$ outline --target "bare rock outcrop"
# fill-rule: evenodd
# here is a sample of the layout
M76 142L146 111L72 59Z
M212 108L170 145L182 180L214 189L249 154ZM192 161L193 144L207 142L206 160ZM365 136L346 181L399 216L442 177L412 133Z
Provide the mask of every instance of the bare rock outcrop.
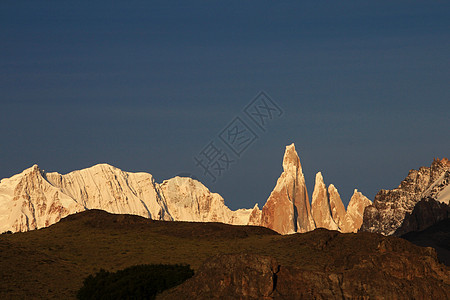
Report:
M328 192L321 173L320 171L316 176L316 181L312 199L311 209L313 218L317 227L332 230L337 230L344 233L354 232L358 231L363 221L363 214L365 207L373 203L370 200L355 189L346 211L338 192L334 185L329 185Z
M446 218L445 220L439 221L423 230L419 231L411 231L405 234L400 237L407 240L416 245L423 247L431 247L436 250L439 261L446 265L450 267L450 218Z
M308 245L315 250L305 253L304 259L312 263L298 262L299 265L283 264L272 256L243 253L217 255L207 260L194 276L178 286L161 294L157 299L406 299L448 299L450 295L450 269L437 261L436 252L430 248L421 248L401 239L366 233L360 233L356 235L345 235L322 229L318 229L304 235L293 235L282 240L292 246L299 244Z
M241 253L243 254L219 255L214 256L206 261L193 278L187 281L180 286L160 297L160 299L271 299L277 282L276 274L278 271L279 265L273 257Z
M255 205L250 214L249 218L248 225L252 225L259 226L261 223L262 211L259 209L258 204L255 204Z
M337 189L336 188L333 184L329 184L328 191L330 203L330 208L333 220L341 230L343 227L346 211L340 196Z
M191 178L178 176L163 182L160 186L166 202L169 214L173 217L174 220L183 221L208 222L219 222L238 225L248 225L249 219L252 209L240 209L236 211L232 211L225 205L224 200L219 194L210 192L208 188L198 181Z
M437 201L432 198L424 198L417 203L411 213L406 213L405 217L400 227L395 231L394 235L399 236L406 234L406 233L416 231L416 232L421 231L443 220L450 218L450 205L442 202Z
M398 187L392 190L380 190L375 197L373 204L367 207L364 212L363 223L361 227L362 231L374 232L386 235L394 234L404 221L406 214L411 214L414 208L419 201L424 198L430 197L440 202L449 203L450 199L450 186L449 182L450 174L450 163L448 159L444 158L442 159L435 159L432 163L430 167L422 167L417 170L410 170L408 176L402 181Z
M339 228L332 216L332 213L330 205L330 200L328 196L327 189L322 176L321 172L317 172L315 180L315 185L312 197L311 208L311 212L317 228L324 228L332 230L338 230Z
M344 225L341 232L357 232L360 228L363 222L363 216L365 208L372 204L372 202L360 192L356 188L353 194L348 205L347 210L344 221Z
M298 155L293 143L286 148L283 160L283 172L279 178L274 189L268 199L262 210L261 226L267 227L276 231L282 234L288 234L298 232L306 232L314 229L315 225L311 213L310 205L304 176Z

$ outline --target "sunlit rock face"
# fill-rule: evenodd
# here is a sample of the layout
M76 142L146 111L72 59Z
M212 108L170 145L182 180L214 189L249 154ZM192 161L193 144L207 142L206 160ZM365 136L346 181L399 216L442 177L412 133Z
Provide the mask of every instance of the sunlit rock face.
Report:
M372 202L360 192L356 188L353 194L348 205L347 210L345 217L343 226L341 232L357 232L360 228L362 224L364 211L366 207L372 204Z
M328 188L328 191L330 203L330 208L333 220L337 225L340 230L343 228L344 221L346 213L346 210L344 206L338 191L334 185L330 184Z
M249 225L259 226L261 223L262 211L259 209L258 204L255 204L255 205L250 214L248 224Z
M327 189L321 172L317 173L311 206L309 200L303 172L294 144L286 147L283 159L283 171L262 210L256 205L251 209L239 209L235 211L229 209L220 195L212 192L200 182L191 178L175 177L158 184L151 174L126 172L107 164L99 164L89 168L75 171L64 175L55 172L49 173L42 170L36 165L10 178L0 180L0 231L26 231L49 226L69 214L91 209L100 209L112 213L137 215L156 220L206 222L219 222L237 225L253 225L269 227L281 234L311 231L318 227L345 232L356 232L362 221L362 211L371 202L359 192L354 194L346 211L336 188L332 184ZM428 194L442 195L442 185L449 180L444 175L439 183L429 187Z
M26 231L46 227L57 222L62 218L70 214L90 209L101 209L111 213L124 214L133 214L159 220L174 220L168 213L166 205L158 185L150 174L144 173L127 173L106 164L100 164L92 167L63 175L56 173L46 173L36 165L10 178L4 179L0 182L0 231Z
M159 186L155 181L152 175L147 173L136 173L126 172L107 164L99 164L86 169L76 171L63 175L56 173L45 173L45 176L50 184L60 189L62 192L87 209L101 209L112 213L137 215L158 220L174 220L167 212L167 207Z
M339 228L332 216L330 205L330 201L328 195L327 189L322 176L321 172L317 172L315 180L315 185L312 197L311 210L312 216L315 222L316 228L324 228L332 230L338 230Z
M429 198L444 203L449 203L450 199L450 188L449 184L450 178L450 162L445 158L441 159L435 159L432 163L430 167L422 167L417 170L410 170L408 176L402 181L398 187L392 190L380 190L375 197L373 204L367 207L364 212L363 223L361 227L362 231L374 232L386 235L391 235L400 227L404 220L406 215L412 213L417 203L422 199Z
M330 185L327 191L321 172L316 174L316 179L315 186L312 198L311 210L313 218L317 228L325 228L331 230L337 230L346 233L353 232L357 232L361 225L363 220L363 214L365 207L373 203L370 200L355 189L346 211L339 194L336 188L332 185Z
M353 195L346 210L335 186L331 184L327 189L321 172L317 172L314 190L312 196L312 202L310 206L304 177L301 166L299 157L295 149L294 143L286 147L283 162L283 172L279 178L275 187L268 199L262 210L261 225L272 229L282 234L288 234L298 232L305 232L310 231L316 228L325 228L331 230L337 230L343 232L357 232L362 224L364 208L373 203L369 199L356 190Z
M164 181L161 185L156 182L151 174L125 172L107 164L100 164L89 168L75 171L64 175L55 172L47 174L36 165L10 178L0 180L0 232L11 231L26 231L46 227L55 223L67 215L90 209L100 209L112 213L137 215L156 220L168 220L210 222L219 222L239 225L260 224L261 212L257 206L252 209L241 209L233 211L226 206L222 197L218 194L212 193L201 183L190 178L177 177Z
M48 226L58 221L70 213L84 210L84 207L52 185L43 177L43 173L36 164L20 173L10 178L1 180L0 185L0 233L9 230L14 232L31 230Z
M315 225L312 216L304 176L298 155L293 143L286 148L283 160L283 172L279 178L274 189L268 199L262 210L261 225L272 229L282 234L286 234L298 232L306 232L314 229Z
M203 184L196 180L190 178L180 177L176 177L165 181L160 186L167 204L168 211L174 220L181 221L214 222L219 222L237 225L247 225L252 212L253 216L252 222L256 222L259 209L257 207L253 209L241 209L234 211L231 210L225 205L224 200L219 194L210 192Z

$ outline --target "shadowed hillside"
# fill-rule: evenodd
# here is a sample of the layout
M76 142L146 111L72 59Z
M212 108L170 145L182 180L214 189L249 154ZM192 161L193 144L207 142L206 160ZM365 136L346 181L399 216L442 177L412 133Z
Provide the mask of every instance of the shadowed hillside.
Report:
M401 237L419 246L426 247L433 247L437 252L439 260L448 266L450 266L450 218L441 221L421 231L417 231L409 232Z
M279 235L267 228L248 226L237 226L215 223L196 223L155 221L131 215L113 215L99 210L92 210L67 217L60 222L45 229L23 233L0 235L0 299L23 298L44 298L49 299L74 298L85 277L102 269L114 271L141 264L188 264L197 272L203 262L212 256L220 254L246 253L273 257L282 266L294 267L305 272L326 273L330 272L338 274L350 271L353 277L369 281L374 271L378 274L388 273L384 279L380 274L379 280L397 278L405 270L415 270L409 274L411 280L422 280L432 287L449 289L449 269L443 265L438 264L434 250L415 246L405 240L393 237L385 237L371 233L343 234L322 229L307 233L284 236Z

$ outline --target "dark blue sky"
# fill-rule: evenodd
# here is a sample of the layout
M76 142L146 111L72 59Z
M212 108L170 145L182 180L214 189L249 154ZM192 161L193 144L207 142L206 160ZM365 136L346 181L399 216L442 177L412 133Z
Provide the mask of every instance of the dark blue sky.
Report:
M372 200L380 188L395 188L411 169L430 164L434 157L449 156L450 70L450 3L442 1L347 1L343 3L334 1L272 2L266 1L132 2L1 1L0 10L0 178L9 177L36 163L45 170L65 173L105 162L127 171L145 171L153 174L159 183L179 173L193 173L213 191L220 193L231 208L250 207L255 203L264 204L282 170L281 165L285 145L295 142L311 195L316 171L322 171L326 184L334 183L346 204L356 187ZM237 161L214 183L203 177L193 158L229 124L260 91L265 90L285 112L280 118L273 120Z

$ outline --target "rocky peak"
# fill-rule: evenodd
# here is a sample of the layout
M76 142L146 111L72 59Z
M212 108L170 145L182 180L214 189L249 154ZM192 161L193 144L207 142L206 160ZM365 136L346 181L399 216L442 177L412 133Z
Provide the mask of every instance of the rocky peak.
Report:
M366 207L372 204L372 202L360 192L356 188L353 194L348 205L347 210L345 221L347 228L343 231L348 232L357 232L360 228L362 224L364 211Z
M325 186L322 173L321 172L317 172L315 178L315 185L321 187L325 187Z
M196 180L188 177L177 177L179 176L166 180L160 185L169 210L170 215L173 216L175 220L186 221L218 222L226 220L227 222L231 215L231 210L224 205L224 200L219 194L210 192L208 188Z
M331 214L330 203L327 192L327 189L323 179L322 172L317 172L315 180L315 185L312 197L311 210L312 216L315 222L317 228L324 228L332 230L338 230L338 226L333 219Z
M250 214L249 218L248 225L254 225L258 226L261 224L261 220L262 212L259 208L258 203L256 203Z
M55 172L45 173L36 165L9 179L2 180L0 186L0 220L7 218L5 230L23 231L48 226L68 214L88 209L100 209L111 213L132 214L158 220L167 220L215 222L244 225L262 225L283 234L312 231L316 226L334 230L343 230L346 220L346 212L337 190L332 184L327 189L321 172L317 173L315 186L310 204L301 163L294 144L289 144L285 150L282 163L283 171L262 210L257 205L252 209L231 210L225 205L224 200L219 194L212 192L200 182L191 178L178 176L158 184L151 174L142 172L136 173L126 172L104 163L63 175ZM442 160L436 160L436 169L443 165ZM417 182L414 171L411 176L411 182ZM353 225L347 225L347 230L353 231Z
M30 172L40 172L39 166L36 164L33 165L33 166L25 170L25 172L29 171Z
M372 202L356 190L350 201L349 210L346 211L335 185L330 185L327 190L321 171L316 174L314 192L313 190L311 205L309 202L305 183L305 179L302 171L299 157L293 144L287 146L283 160L283 172L279 178L275 187L268 199L262 210L261 225L272 229L282 234L310 231L319 227L331 230L338 230L344 232L355 232L359 229L362 222L362 216L365 207Z
M23 178L32 179L30 178L39 179L46 173L42 170L41 170L37 164L32 165L34 166L28 168L24 170L21 174Z
M312 217L304 176L301 167L300 160L293 144L287 146L285 152L283 160L283 172L279 178L275 187L268 199L262 210L261 225L273 229L279 233L284 234L309 231L315 228L314 221Z
M261 213L257 205L252 209L239 209L235 211L230 210L225 204L223 198L217 193L212 192L200 182L194 179L187 177L180 177L178 176L164 181L161 185L161 189L167 204L168 212L175 220L180 221L211 222L219 222L237 225L247 225L250 221L255 222L259 225Z
M424 198L429 197L439 201L444 202L450 199L450 190L448 180L445 178L450 178L450 174L446 175L450 170L450 165L447 158L441 159L434 159L430 167L422 167L417 170L410 170L407 176L396 189L390 190L380 190L375 197L373 204L366 208L364 212L364 219L361 230L389 235L394 233L401 225L405 218L406 214L411 214L414 208L419 201Z
M286 172L292 171L291 172L302 174L302 168L301 166L299 157L296 151L294 143L290 145L286 146L285 155L284 153L283 162L283 170Z
M405 217L400 227L396 231L393 235L400 236L413 231L419 232L437 223L450 217L450 205L437 201L432 198L422 198L415 206L412 213L406 213Z
M450 169L450 162L448 158L444 157L442 159L436 158L433 159L432 167L433 169L433 165L438 165L439 167L437 168L440 168L444 170L446 170Z
M63 217L67 215L69 208L75 212L80 211L80 206L69 197L60 194L60 190L51 185L47 180L45 172L35 164L21 173L1 181L0 190L0 221L1 219L0 228L1 232L9 230L14 231L26 231L48 226L58 221Z
M330 208L332 217L335 223L338 225L339 229L343 230L342 229L344 225L344 221L346 213L346 210L336 187L332 184L330 184L328 188L329 197L330 203Z
M257 206L253 209L241 209L233 212L224 204L224 200L219 194L210 192L205 186L198 181L190 178L176 177L159 184L155 180L151 174L141 172L137 173L125 172L113 166L104 163L95 165L89 168L74 171L63 175L56 172L45 173L35 165L10 178L3 179L0 184L0 231L26 231L46 227L57 222L62 218L70 214L89 209L98 209L117 214L133 214L157 220L169 220L219 222L243 225L248 225L251 213L253 222L259 225L261 217L261 212Z

